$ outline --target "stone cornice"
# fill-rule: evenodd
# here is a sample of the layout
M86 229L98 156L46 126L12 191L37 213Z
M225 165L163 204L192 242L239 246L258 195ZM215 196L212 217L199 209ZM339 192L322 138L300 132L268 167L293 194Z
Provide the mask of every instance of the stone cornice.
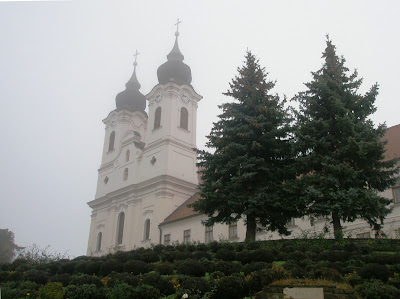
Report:
M108 124L113 120L117 120L116 119L124 121L128 120L130 122L132 118L136 115L146 121L147 121L148 117L147 113L146 112L138 111L131 112L126 110L112 110L104 120L103 118L103 123L107 125Z
M190 151L194 151L193 147L187 144L188 143L183 143L182 141L178 141L174 139L166 138L164 139L159 139L156 141L149 144L145 147L144 152L146 152L163 145L168 144L166 145L170 144L175 145L185 150Z
M165 96L179 96L181 91L184 90L188 92L190 100L196 102L200 101L203 97L197 93L194 89L192 85L179 85L175 83L171 82L170 83L164 84L157 84L146 96L147 100L151 103L154 101L156 94L159 90L163 90L163 92Z
M100 166L100 169L99 167L98 172L101 172L108 169L113 168L113 165L114 161L112 161L107 163L106 163Z
M197 185L168 175L161 175L156 177L137 184L132 184L112 192L108 193L104 196L98 198L87 203L92 209L97 209L110 204L112 202L116 203L122 200L125 200L129 198L129 203L134 203L138 201L145 195L150 192L154 192L154 189L156 189L156 194L160 194L160 192L165 192L166 197L170 197L172 193L172 190L179 193L183 192L194 193L197 189Z

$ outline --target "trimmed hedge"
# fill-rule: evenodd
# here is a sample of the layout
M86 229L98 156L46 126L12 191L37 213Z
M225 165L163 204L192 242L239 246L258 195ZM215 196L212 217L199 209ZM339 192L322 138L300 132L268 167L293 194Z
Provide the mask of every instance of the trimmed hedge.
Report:
M65 298L159 298L163 296L169 299L180 298L186 293L192 298L241 298L254 295L266 285L276 280L291 277L298 278L325 279L339 283L347 283L355 288L359 296L366 298L395 298L400 288L400 240L352 240L346 239L339 242L324 239L308 240L293 240L265 241L247 243L212 242L209 244L180 244L176 246L157 245L150 249L141 248L126 252L122 252L97 258L83 256L70 260L66 259L44 263L23 259L17 259L11 264L0 264L0 284L3 299L26 297L29 292L29 298L37 298L39 293L48 294L52 292L64 293Z

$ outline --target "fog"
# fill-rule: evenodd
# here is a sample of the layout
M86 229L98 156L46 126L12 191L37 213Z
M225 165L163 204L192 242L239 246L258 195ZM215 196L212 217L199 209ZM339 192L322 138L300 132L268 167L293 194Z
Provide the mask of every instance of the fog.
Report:
M372 119L377 123L386 122L389 127L399 123L400 102L397 95L398 91L400 62L398 57L400 50L398 35L400 25L398 1L145 1L72 1L21 2L0 2L0 91L1 107L0 130L1 145L0 150L0 228L7 228L14 232L16 244L23 246L34 244L74 256L86 254L91 212L86 203L94 199L98 169L100 165L104 134L103 120L115 107L115 96L123 90L133 71L134 52L139 51L137 73L142 93L146 94L158 83L156 72L173 46L176 20L181 19L179 43L181 51L192 71L192 85L204 98L199 102L197 140L198 147L203 148L208 134L219 113L218 105L230 99L222 95L244 59L246 49L251 50L266 68L271 80L278 80L274 91L289 98L305 88L303 84L311 79L311 72L319 69L322 64L321 54L325 48L326 33L330 36L339 54L344 56L350 69L357 68L364 81L361 92L365 92L377 81L380 85L380 94L376 103L378 110Z

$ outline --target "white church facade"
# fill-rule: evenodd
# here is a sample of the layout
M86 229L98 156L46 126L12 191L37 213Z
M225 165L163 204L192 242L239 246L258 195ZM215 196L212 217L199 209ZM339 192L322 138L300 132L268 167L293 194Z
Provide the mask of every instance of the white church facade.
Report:
M126 84L126 89L116 96L116 108L102 121L105 125L105 137L95 199L87 203L92 210L87 256L99 256L122 250L124 251L156 244L172 244L176 242L206 242L217 240L244 241L246 230L243 220L229 225L217 224L212 227L205 227L202 223L206 216L194 211L187 206L198 198L198 177L196 165L196 140L197 108L202 96L197 93L191 84L191 68L183 62L184 58L178 47L178 31L174 46L167 56L167 61L157 69L158 83L145 97L139 90L140 86L136 76L136 60L132 77ZM310 219L295 219L288 225L292 231L291 238L304 234L319 234L329 225L329 219L318 219L310 222ZM395 238L400 226L400 190L398 185L387 191L386 196L393 199L393 211L385 221L385 232ZM373 236L369 227L363 220L344 225L345 236L360 237ZM400 157L400 124L387 130L392 134L388 144L394 157ZM282 238L279 234L263 231L261 227L256 237L262 240ZM148 103L148 114L144 111Z

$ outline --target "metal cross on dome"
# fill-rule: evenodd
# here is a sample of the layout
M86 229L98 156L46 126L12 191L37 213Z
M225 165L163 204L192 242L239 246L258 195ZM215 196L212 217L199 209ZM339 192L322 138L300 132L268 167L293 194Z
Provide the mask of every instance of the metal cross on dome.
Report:
M135 68L137 65L137 57L140 53L136 50L136 51L134 55L135 59L134 64Z
M179 19L178 17L177 22L175 25L177 28L176 33L180 34L179 33L179 24L182 23Z

